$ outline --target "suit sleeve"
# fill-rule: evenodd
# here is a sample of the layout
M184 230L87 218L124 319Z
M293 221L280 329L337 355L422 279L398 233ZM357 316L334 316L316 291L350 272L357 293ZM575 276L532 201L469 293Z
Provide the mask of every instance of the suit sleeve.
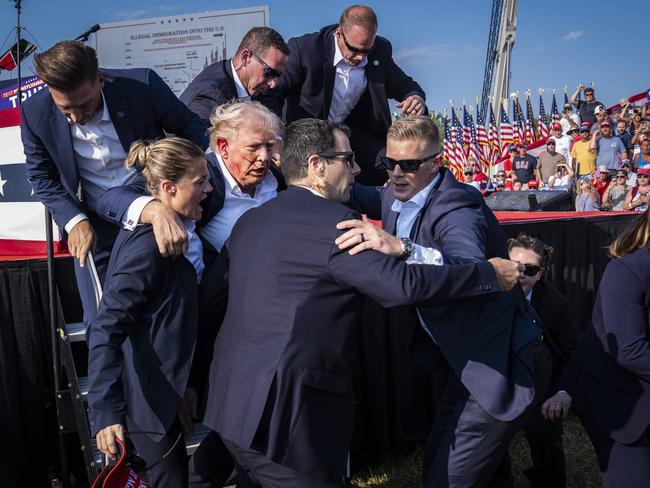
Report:
M103 193L98 200L96 206L96 212L103 218L121 227L123 222L126 221L127 213L130 205L139 197L146 195L144 178L140 178L139 180L130 185L115 187L108 190Z
M367 215L370 219L377 220L381 220L382 216L382 203L381 205L382 188L378 187L362 185L356 182L353 186L350 203L350 207L351 207L359 212Z
M381 303L386 307L405 305L418 305L431 306L444 304L447 300L472 297L494 293L500 291L494 270L489 262L483 262L453 266L447 265L443 266L427 265L410 266L405 262L386 256L375 251L365 251L352 257L348 251L342 251L333 245L329 259L329 269L334 279L339 283L351 287ZM345 218L354 218L353 214Z
M156 118L156 124L166 132L185 138L194 142L205 150L209 145L209 139L207 131L208 127L207 123L183 104L163 81L156 72L152 70L148 70L148 80L150 88L150 102L153 108Z
M166 263L155 248L150 249L144 245L150 241L139 238L125 243L115 258L115 268L107 279L98 314L90 325L88 332L89 361L88 365L89 383L88 401L90 410L91 431L93 435L107 426L125 422L126 408L122 383L123 357L121 346L135 327L142 326L139 322L150 291L160 281Z
M481 209L471 196L463 192L448 192L449 196L445 203L450 206L450 211L446 212L436 223L436 235L441 246L440 250L447 262L459 264L486 260L486 252L485 243L487 239L488 226Z
M399 102L412 95L420 96L425 101L426 96L420 85L404 72L393 60L392 47L391 43L387 40L388 48L388 61L389 65L386 69L386 89L388 98L396 100Z
M21 137L25 154L27 175L35 193L41 202L49 209L60 228L64 228L67 222L77 215L83 212L77 203L70 195L61 182L58 168L49 153L43 145L40 139L32 130L23 104L21 108ZM77 165L73 160L72 164Z
M621 259L614 259L607 267L600 286L599 293L602 305L601 309L609 351L616 361L624 368L646 381L650 381L650 343L648 339L648 310L645 305L648 291L648 283L638 275L645 270L634 268Z

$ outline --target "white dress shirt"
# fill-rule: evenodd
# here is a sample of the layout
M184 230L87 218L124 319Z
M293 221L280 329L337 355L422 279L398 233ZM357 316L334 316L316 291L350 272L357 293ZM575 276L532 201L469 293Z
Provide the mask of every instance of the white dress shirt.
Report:
M335 50L333 64L336 70L332 96L328 118L329 122L338 123L342 122L347 118L358 102L366 89L367 81L365 70L367 63L367 57L357 66L353 66L345 60L338 46L335 31L334 36L334 42Z
M427 200L428 196L441 176L438 173L430 184L407 201L403 202L396 199L392 205L391 210L399 213L396 224L396 236L402 238L410 238L411 230ZM415 249L412 255L405 261L410 264L424 264L443 265L444 261L441 253L437 249L424 247L418 244L414 244Z
M105 191L113 187L126 185L134 181L137 177L136 169L128 169L123 165L126 155L110 117L105 99L102 92L102 100L103 108L99 111L85 124L76 124L68 119L76 162L80 178L81 196L90 208L94 209L101 194ZM133 226L137 223L143 208L152 198L142 197L137 199L132 203L127 212L127 221L133 222ZM66 232L70 232L77 223L88 218L85 214L81 213L69 220L65 225Z
M236 86L237 96L238 99L244 101L250 101L251 98L243 84L238 76L231 58L230 63L234 81Z
M225 191L223 208L201 229L201 236L205 239L219 252L222 248L224 243L229 236L236 221L248 210L259 206L277 195L277 181L273 174L269 171L266 176L257 187L253 197L242 191L226 167L219 154L215 153L224 177Z

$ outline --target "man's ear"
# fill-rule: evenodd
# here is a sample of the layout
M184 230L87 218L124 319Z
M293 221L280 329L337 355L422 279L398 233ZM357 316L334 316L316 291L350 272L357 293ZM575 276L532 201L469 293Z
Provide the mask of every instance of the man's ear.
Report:
M222 137L217 137L215 145L214 150L218 152L223 160L227 160L229 156L229 145L228 140Z
M307 162L309 169L309 173L316 176L320 177L324 177L325 167L325 163L323 159L317 155L314 154L309 157Z

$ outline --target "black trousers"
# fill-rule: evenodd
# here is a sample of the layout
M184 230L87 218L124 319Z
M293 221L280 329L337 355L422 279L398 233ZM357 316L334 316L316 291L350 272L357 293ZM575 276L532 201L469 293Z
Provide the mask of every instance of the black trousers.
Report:
M147 434L129 433L129 437L136 448L137 455L143 459L149 468L146 472L146 476L152 488L182 488L188 486L188 475L186 447L180 422L177 418L165 436L159 441L153 441Z
M286 466L272 461L259 452L249 448L243 448L224 439L223 442L237 462L243 469L245 473L240 473L239 478L242 488L343 488L345 484L323 482Z
M551 353L543 343L527 345L533 349L535 376L535 388L539 395L519 418L510 422L501 421L493 417L479 405L456 375L452 373L449 382L437 410L423 456L423 488L477 488L487 486L502 460L514 435L520 428L527 412L537 407L550 381L551 367Z
M233 471L233 461L229 452L216 432L210 431L190 458L189 463L189 486L192 488L222 488L230 477Z

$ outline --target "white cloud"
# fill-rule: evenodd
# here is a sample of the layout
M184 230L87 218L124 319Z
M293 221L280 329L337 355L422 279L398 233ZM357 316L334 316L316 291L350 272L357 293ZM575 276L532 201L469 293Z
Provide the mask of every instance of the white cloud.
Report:
M579 38L583 36L584 35L584 31L571 31L564 35L561 40L564 41L571 41Z
M442 44L429 44L427 45L418 45L398 50L394 55L394 59L399 62L403 62L416 61L423 64L445 61L463 56L472 55L484 52L477 46L471 46L459 47Z

